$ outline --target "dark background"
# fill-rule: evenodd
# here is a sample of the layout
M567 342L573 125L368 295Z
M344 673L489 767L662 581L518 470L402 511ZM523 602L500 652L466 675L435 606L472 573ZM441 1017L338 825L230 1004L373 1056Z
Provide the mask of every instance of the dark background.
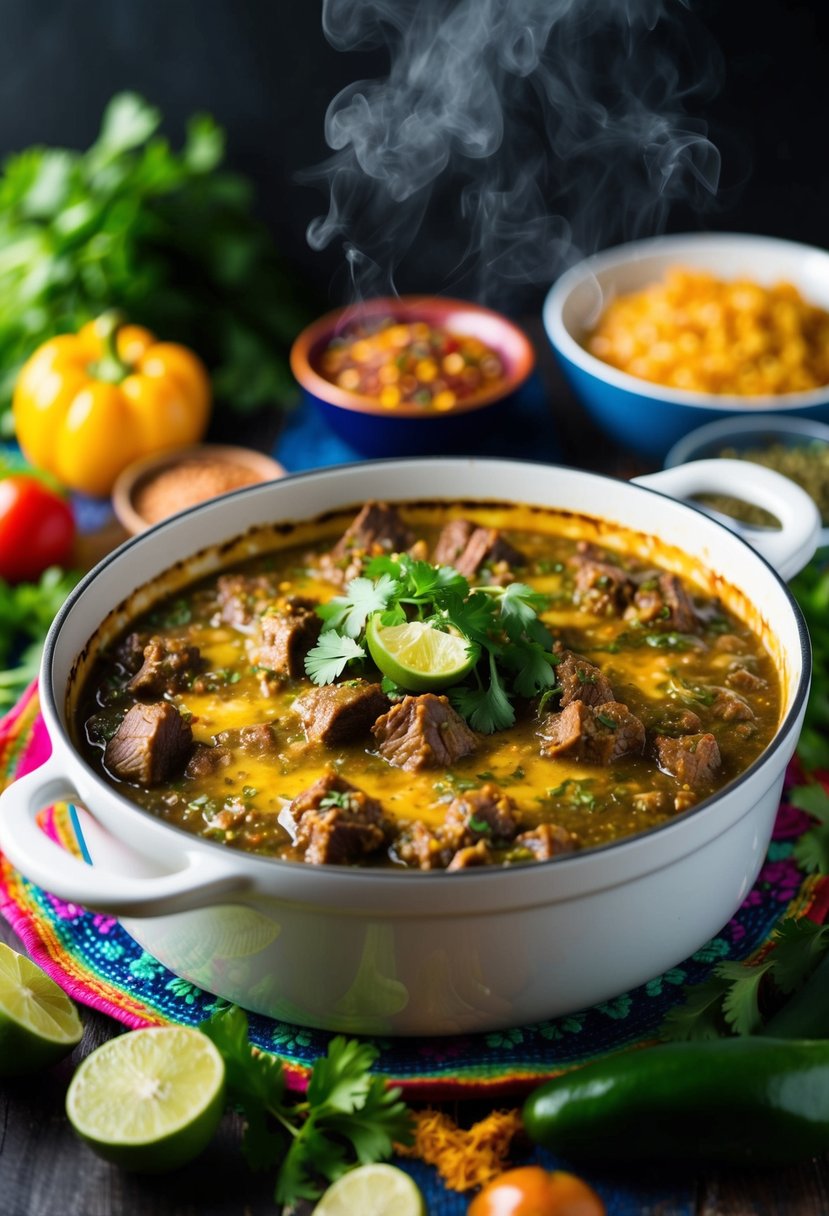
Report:
M0 0L0 156L34 143L86 146L94 137L105 102L119 89L134 88L163 109L167 133L177 142L189 113L208 109L228 131L228 163L256 181L260 214L268 223L286 260L299 269L321 297L337 302L343 292L342 255L337 246L316 254L304 241L308 220L326 210L323 192L297 183L296 174L326 157L322 125L327 104L339 89L356 79L383 75L387 64L385 51L339 52L328 45L322 33L318 0ZM829 174L825 168L829 111L829 6L822 0L791 4L780 0L691 0L688 13L678 0L666 0L686 25L689 44L718 65L714 95L690 102L687 112L704 121L724 160L718 198L704 210L676 205L667 220L668 231L698 228L753 231L829 246ZM420 269L429 275L429 224L418 243Z

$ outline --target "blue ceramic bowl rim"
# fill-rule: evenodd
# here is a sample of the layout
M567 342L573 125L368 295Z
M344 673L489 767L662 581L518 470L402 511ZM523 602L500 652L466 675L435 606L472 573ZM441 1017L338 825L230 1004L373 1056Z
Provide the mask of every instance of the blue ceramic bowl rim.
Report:
M565 272L552 286L545 299L542 312L543 323L550 343L558 353L584 373L614 389L636 396L679 406L688 406L718 413L751 409L754 414L778 411L796 411L829 403L829 385L793 393L746 397L678 389L641 379L619 370L588 352L564 323L564 309L573 292L585 282L593 280L599 290L601 276L612 279L614 271L635 262L661 258L678 264L684 257L701 269L716 269L715 257L727 253L745 255L745 276L754 278L764 256L791 259L791 270L786 271L786 278L800 289L803 277L797 275L797 266L809 260L824 262L823 274L829 283L829 252L818 247L762 235L723 233L687 233L645 239L613 247L582 260Z
M816 420L779 414L767 414L760 418L742 414L724 418L698 427L678 440L666 454L663 467L670 468L715 455L705 450L713 446L744 446L743 441L747 444L771 437L804 442L821 442L829 446L829 426ZM821 529L819 547L829 546L829 525Z

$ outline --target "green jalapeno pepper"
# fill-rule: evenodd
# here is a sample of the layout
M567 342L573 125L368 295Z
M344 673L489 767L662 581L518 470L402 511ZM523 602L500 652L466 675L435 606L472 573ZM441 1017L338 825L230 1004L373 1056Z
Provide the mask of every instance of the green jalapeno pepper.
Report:
M677 1160L737 1164L787 1164L829 1151L829 1041L750 1037L675 1044L613 1055L544 1084L529 1096L523 1110L524 1125L531 1138L567 1159L598 1161Z

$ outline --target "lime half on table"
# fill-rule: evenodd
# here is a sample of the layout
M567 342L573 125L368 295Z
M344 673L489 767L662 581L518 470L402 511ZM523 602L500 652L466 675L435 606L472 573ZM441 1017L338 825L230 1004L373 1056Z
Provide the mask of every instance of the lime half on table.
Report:
M192 1028L174 1026L135 1030L105 1043L86 1058L75 1073L67 1093L66 1110L73 1127L95 1152L125 1169L150 1173L165 1172L190 1162L207 1146L219 1123L224 1105L224 1065L221 1055L207 1036Z
M82 1039L83 1027L76 1008L59 986L28 958L0 941L0 1076L9 1077L34 1072L55 1063L69 1052Z
M394 1166L383 1164L367 1164L346 1173L330 1186L314 1209L314 1216L426 1216L426 1206L421 1192L409 1175Z
M366 639L371 656L378 668L404 690L414 692L436 691L451 686L464 678L474 666L477 656L468 639L457 632L444 632L425 622L414 621L385 627L381 622L381 613L375 613L367 622Z

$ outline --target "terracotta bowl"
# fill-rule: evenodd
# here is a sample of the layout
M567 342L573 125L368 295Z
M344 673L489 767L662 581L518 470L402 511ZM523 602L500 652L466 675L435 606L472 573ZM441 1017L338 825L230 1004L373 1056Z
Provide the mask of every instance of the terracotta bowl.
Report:
M113 509L122 526L131 534L139 533L173 514L246 485L271 481L286 475L285 468L267 455L251 448L213 444L200 444L158 453L130 464L118 477L112 493Z
M328 313L302 331L293 344L290 357L291 368L306 397L335 433L364 455L374 457L443 453L473 447L470 437L479 439L483 428L509 424L510 408L516 393L534 369L534 349L525 334L505 316L471 302L436 296L380 297ZM462 335L478 338L500 356L506 374L457 403L451 410L438 413L415 403L388 408L372 397L344 389L328 380L318 371L321 355L333 337L360 320L378 320L388 317L401 322L424 321Z

